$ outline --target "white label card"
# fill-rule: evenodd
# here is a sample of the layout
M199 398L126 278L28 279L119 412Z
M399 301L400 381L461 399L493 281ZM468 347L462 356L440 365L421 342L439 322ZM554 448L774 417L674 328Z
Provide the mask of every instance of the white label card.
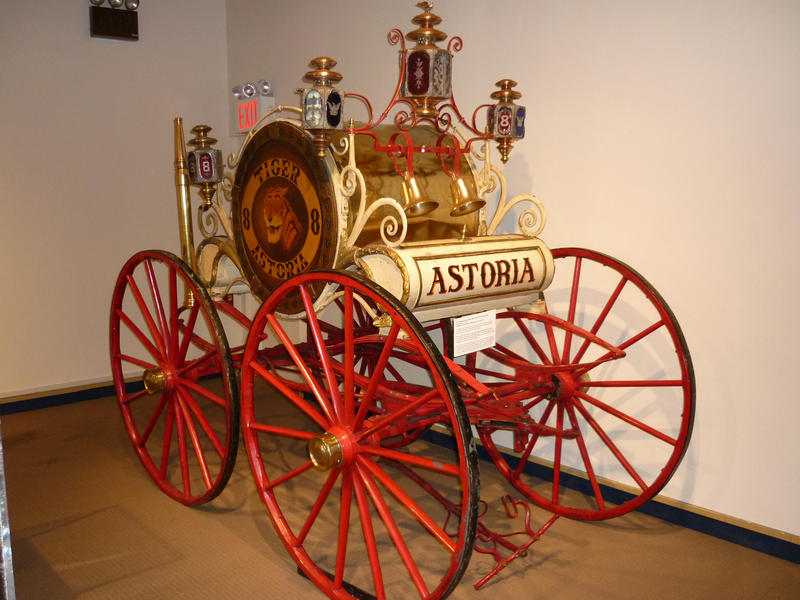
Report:
M494 346L496 342L496 310L489 310L484 312L458 317L452 319L453 347L453 357L460 356Z

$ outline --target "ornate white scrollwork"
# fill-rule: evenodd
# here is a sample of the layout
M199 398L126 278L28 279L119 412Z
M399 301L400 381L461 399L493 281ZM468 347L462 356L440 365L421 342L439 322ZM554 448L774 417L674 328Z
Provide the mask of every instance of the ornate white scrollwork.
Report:
M232 239L233 233L228 213L215 199L208 206L198 205L198 227L205 238L209 238L217 235L217 232L220 226L224 231L225 236ZM221 187L226 199L230 200L229 191L229 187L226 191L225 183L227 182L230 186L229 177L227 173Z
M507 187L505 178L501 170L485 161L490 170L485 169L480 175L484 185L487 178L492 180L492 188L486 191L491 191L495 181L500 189L500 195L495 213L486 231L486 235L493 235L504 218L512 207L522 202L528 202L534 205L521 213L518 222L521 233L528 237L536 237L544 229L546 222L546 213L542 202L535 196L531 194L520 194L507 201Z
M350 132L347 144L348 158L348 164L341 171L341 191L345 198L345 205L349 204L349 200L357 191L359 195L359 203L354 222L345 243L347 247L354 247L368 220L377 210L383 207L388 207L396 212L398 216L391 214L387 215L382 219L379 231L382 241L386 246L393 247L400 245L405 239L407 231L407 220L404 210L397 200L387 197L379 198L366 207L366 188L364 176L357 166L355 156L354 134Z

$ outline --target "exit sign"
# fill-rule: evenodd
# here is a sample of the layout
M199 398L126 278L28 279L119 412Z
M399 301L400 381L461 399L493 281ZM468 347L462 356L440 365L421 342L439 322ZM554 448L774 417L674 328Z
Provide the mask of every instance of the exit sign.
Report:
M246 101L239 102L236 108L236 116L235 114L237 132L242 133L246 132L254 126L260 116L259 109L259 98L253 98Z
M232 101L231 135L245 134L253 128L261 117L269 111L273 109L275 105L275 100L273 96L256 96L248 98Z

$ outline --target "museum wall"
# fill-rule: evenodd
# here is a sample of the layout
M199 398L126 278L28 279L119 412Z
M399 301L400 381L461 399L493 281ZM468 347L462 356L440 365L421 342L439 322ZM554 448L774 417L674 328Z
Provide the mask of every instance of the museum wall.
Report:
M684 461L663 496L796 535L800 534L800 484L793 461L800 453L800 406L794 386L800 329L795 305L800 289L795 262L800 253L797 231L800 220L800 35L800 4L794 1L707 0L674 2L523 0L468 1L438 0L433 10L443 18L441 30L463 38L464 48L453 60L455 98L465 112L486 101L500 77L515 78L528 110L526 139L516 144L506 168L511 193L534 192L545 204L549 220L541 237L553 247L576 245L603 251L625 261L645 275L667 299L681 323L693 357L697 380L697 411L693 438ZM272 80L279 103L295 103L309 59L323 54L337 59L342 89L365 93L380 111L395 88L397 48L386 43L389 28L413 29L409 20L419 12L412 1L310 0L300 3L227 0L229 84L263 76Z
M0 251L3 297L0 306L0 373L0 398L111 380L108 353L108 313L114 282L124 261L138 249L155 248L179 251L173 167L173 117L182 115L187 124L223 122L226 114L225 98L227 87L225 4L219 0L175 0L168 2L143 2L138 12L140 39L134 43L89 37L89 2L0 2L0 28L2 139L0 146L0 194L3 218Z

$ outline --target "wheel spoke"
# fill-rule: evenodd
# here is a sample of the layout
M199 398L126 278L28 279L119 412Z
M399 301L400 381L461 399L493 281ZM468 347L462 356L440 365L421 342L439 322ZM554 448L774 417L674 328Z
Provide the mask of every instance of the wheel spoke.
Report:
M552 501L557 504L559 500L560 492L561 460L563 438L560 436L556 436L555 440L554 463L554 470L552 484ZM559 431L563 429L563 405L559 403L556 408L556 427Z
M595 381L589 381L583 384L582 387L593 388L604 388L643 387L647 388L656 387L682 387L687 383L683 380L675 379L669 380L617 380Z
M621 276L620 280L603 308L594 323L590 331L593 335L597 335L600 328L619 297L624 287L628 280L625 276ZM590 339L587 337L573 359L574 364L579 362L590 345Z
M146 362L148 361L141 360L135 357L117 353L113 355L113 357L125 362L127 362L141 367L145 369L151 369L156 368L157 364Z
M546 399L546 395L540 395L531 399L531 401L527 403L522 405L522 408L526 411L530 410L540 403Z
M355 366L354 336L353 303L353 291L351 287L346 287L344 295L344 315L343 320L344 340L344 415L348 416L353 414L355 401L354 398L354 385L353 381Z
M334 575L334 589L341 589L346 561L350 522L351 504L353 488L352 471L348 468L343 474L341 490L341 497L339 521L339 533L337 545L335 574Z
M405 382L404 378L397 369L391 363L387 363L386 369L393 378L394 376L394 381L398 382Z
M190 370L198 368L205 362L212 358L218 358L218 352L216 348L213 348L201 356L186 363L176 372L177 375L182 376L186 374Z
M164 341L147 305L132 275L128 275L127 279L130 289L133 294L142 316L145 320L153 340L157 345L160 356L166 357L167 353L164 345Z
M338 381L332 367L330 357L318 322L316 313L313 306L313 302L305 285L301 285L299 289L306 313L308 324L312 334L317 351L321 361L332 405L332 413L337 419L333 422L340 423L341 415L343 411Z
M552 364L558 364L562 362L558 350L557 341L556 343L553 327L550 321L545 321L544 324L551 355L552 359Z
M579 435L576 439L581 457L586 470L586 474L590 482L599 510L605 510L605 505L594 470L593 466L588 453L583 436ZM577 431L580 431L578 420L573 406L567 406L567 412L571 427Z
M459 466L446 463L439 460L430 459L413 454L402 452L388 448L365 444L360 445L360 451L369 454L386 458L402 463L413 465L445 474L459 476Z
M163 411L167 403L167 393L161 395L161 397L144 431L136 442L139 447L144 447L152 431ZM166 429L170 429L168 425Z
M370 476L368 469L363 465L372 461L360 461L356 467L358 475L370 496L392 540L416 587L421 598L428 595L427 587L395 521L377 486Z
M169 459L171 448L171 443L173 432L173 428L178 426L174 408L174 403L170 400L167 405L167 411L162 446L162 460L160 468L160 476L161 480L165 480L167 476L167 471L169 463ZM167 398L165 393L164 399Z
M143 264L148 278L152 301L155 308L161 335L161 339L170 343L165 343L165 348L168 358L172 358L172 351L171 336L167 324L166 314L162 303L158 283L152 265L152 260L148 259Z
M264 490L271 490L276 487L281 485L313 468L313 464L310 460L305 462L298 467L273 480L264 486Z
M583 417L597 434L623 467L642 490L646 489L647 485L616 445L613 442L608 435L588 412L582 404L577 402L574 404Z
M605 403L594 397L579 391L575 394L585 401L595 406L642 431L667 443L674 446L677 442L677 440L663 433L633 417Z
M123 405L127 405L149 394L146 389L144 389L129 396L127 396L123 399L121 401Z
M120 308L115 311L117 316L124 322L139 341L157 361L162 359L164 355L151 343L147 337Z
M582 258L578 257L575 261L573 273L572 286L570 296L567 321L574 324L575 314L579 285L580 283ZM564 362L569 362L572 334L571 330L566 330L564 340L562 352L562 358Z
M665 320L661 319L633 336L627 339L622 343L617 346L618 349L623 351L640 341L644 339L649 335L660 328L665 324ZM600 357L595 363L601 362L613 356L613 352L608 352ZM581 373L579 369L576 373ZM585 369L584 372L589 370Z
M302 546L305 539L311 529L323 507L341 471L338 469L334 469L329 473L325 483L322 488L300 532L296 538L296 546Z
M289 337L280 325L274 315L267 315L267 320L273 329L303 377L310 387L327 420L327 423L335 423L335 418L331 407L325 396L324 391L297 350ZM322 426L327 429L327 424Z
M518 326L519 331L522 333L526 340L539 358L543 365L552 364L552 360L546 353L535 338L529 328L524 324L520 318L515 316L514 320Z
M200 409L197 403L188 390L184 390L179 388L181 392L183 400L188 407L216 450L220 457L224 457L224 449L217 435L206 417Z
M179 325L177 279L177 271L175 265L170 262L168 270L169 297L170 333L170 344L172 356L177 358L179 349L178 342L178 331Z
M376 421L368 428L362 431L356 436L356 440L360 441L364 438L375 434L387 427L399 421L410 412L414 411L422 406L431 402L433 398L438 398L440 393L434 388L417 400L406 405L398 409L394 409ZM445 408L442 406L437 408L436 412L440 412L440 408Z
M385 592L377 544L376 540L369 507L364 485L359 477L354 477L354 490L369 560L375 590L376 600L385 600Z
M190 411L186 404L185 391L179 387L176 394L178 406L192 445L203 479L207 490L212 486L212 482L205 455L202 449L198 433ZM186 458L188 470L188 454Z
M501 353L507 357L512 359L521 363L528 363L527 359L503 345L499 343L496 344L488 350L492 353L497 352Z
M195 302L191 307L189 311L189 318L184 328L184 333L176 360L176 364L180 364L184 362L187 354L190 343L194 334L194 329L199 314L200 308L199 302Z
M400 328L397 323L393 323L387 336L379 357L374 369L371 374L370 382L364 395L353 423L352 424L354 430L359 430L362 425L367 413L368 409L373 403L375 392L378 387L384 380L384 370L387 362L393 350Z
M191 484L188 461L188 451L186 441L186 433L184 420L182 412L178 407L174 411L178 441L179 455L179 459L181 470L183 486L183 492L188 495L191 495Z
M416 519L438 540L446 547L449 552L454 553L456 549L453 541L408 494L401 489L389 474L388 474L373 461L360 454L357 458L358 464L366 469L379 480L390 493L403 505L412 512ZM396 461L395 456L390 457Z
M179 384L188 388L206 398L222 408L227 409L228 403L225 399L220 397L199 385L190 379L184 378L179 378L178 381Z
M302 398L293 390L284 384L283 380L274 375L256 362L252 361L249 366L263 378L274 386L281 392L307 416L314 420L324 431L328 429L329 421L322 415L310 404Z
M257 423L249 425L249 429L262 433L263 433L296 439L309 440L316 434L309 432L277 426L263 424Z

